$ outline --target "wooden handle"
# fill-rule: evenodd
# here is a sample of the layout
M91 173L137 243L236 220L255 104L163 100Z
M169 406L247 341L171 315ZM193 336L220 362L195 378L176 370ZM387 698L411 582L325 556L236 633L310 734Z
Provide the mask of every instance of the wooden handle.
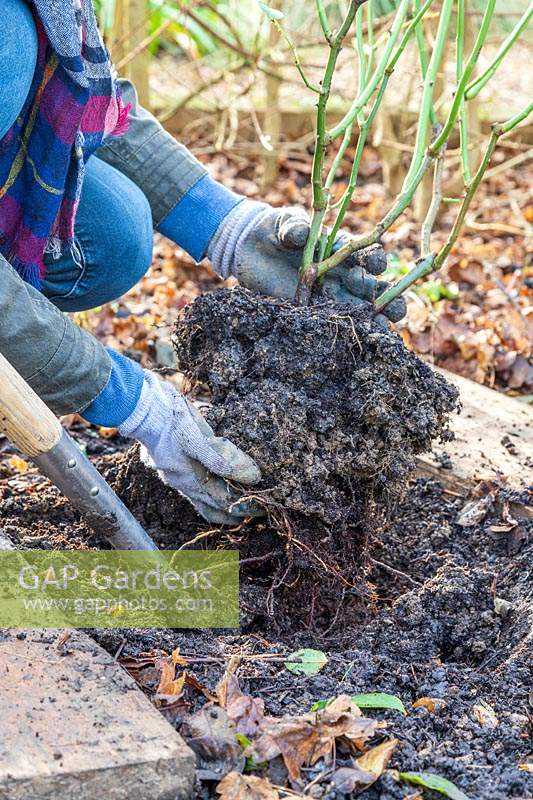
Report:
M48 407L38 396L2 354L0 354L0 431L20 450L29 456L38 456L51 450L58 442L62 433L62 428L59 421Z

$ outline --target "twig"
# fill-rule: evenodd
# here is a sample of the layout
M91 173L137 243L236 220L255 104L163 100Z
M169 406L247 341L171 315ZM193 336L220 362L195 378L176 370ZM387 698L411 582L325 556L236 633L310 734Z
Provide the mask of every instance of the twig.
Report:
M483 73L472 81L466 88L465 95L468 100L475 98L481 90L496 72L503 59L518 37L528 24L533 16L533 2L531 2L519 21L503 42L489 65Z
M415 580L408 574L374 558L370 559L373 564L381 568L390 573L398 576L408 581L411 585L416 586L422 585L421 582Z
M453 102L441 132L431 147L432 152L437 153L449 137L458 116L467 86L476 64L482 47L487 36L496 0L487 0L487 4L485 10L480 28L470 55L465 66L457 86Z
M388 289L377 298L375 304L376 313L380 312L394 299L402 294L418 279L440 269L447 259L460 234L465 218L474 196L480 184L484 177L491 160L499 138L517 126L533 112L533 101L506 122L493 125L491 135L483 158L469 186L463 199L453 226L444 245L436 255L431 253L417 261L414 268L398 282Z
M137 44L135 48L122 59L115 63L115 68L119 71L133 60L164 32L170 25L172 21L171 19L167 19L154 31Z
M432 196L431 202L421 228L421 254L423 258L428 255L430 251L430 247L431 235L438 213L442 200L442 182L446 145L444 145L437 158L434 165L434 170Z
M468 147L468 120L466 110L465 93L461 99L459 113L460 148L461 162L461 168L463 179L463 183L466 188L469 185L471 178ZM456 50L456 76L458 83L463 70L463 54L465 27L465 0L458 0L457 15Z

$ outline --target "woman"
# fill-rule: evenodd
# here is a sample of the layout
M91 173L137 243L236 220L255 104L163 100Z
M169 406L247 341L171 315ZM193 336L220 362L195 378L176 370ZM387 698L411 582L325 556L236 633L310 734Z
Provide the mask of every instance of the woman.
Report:
M165 234L198 261L208 256L221 277L235 276L245 287L270 296L293 297L302 250L309 233L309 221L301 209L279 209L240 197L211 179L203 166L138 104L134 88L127 81L116 81L98 32L91 0L0 0L2 23L0 33L0 350L58 415L78 412L88 421L105 426L117 426L122 434L142 442L144 461L158 471L163 480L186 496L204 518L216 523L234 523L251 511L244 503L236 504L225 478L247 485L259 481L260 473L253 461L228 441L217 438L190 402L170 386L122 355L104 347L61 312L85 310L119 298L145 274L151 262L153 229ZM384 253L379 247L338 267L324 283L339 301L358 303L375 295L376 280L372 277L385 269ZM395 322L406 311L401 299L387 307L387 316Z

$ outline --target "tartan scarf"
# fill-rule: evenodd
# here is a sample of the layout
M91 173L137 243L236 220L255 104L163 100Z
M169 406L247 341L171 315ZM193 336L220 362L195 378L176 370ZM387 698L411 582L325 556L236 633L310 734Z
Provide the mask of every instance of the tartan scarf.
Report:
M74 222L79 202L86 161L108 135L119 135L127 130L129 106L123 106L108 54L98 31L91 0L30 0L37 30L38 50L36 68L31 88L18 119L0 142L0 251L26 282L38 288L45 273L44 252L50 252L57 258L71 245L74 237Z

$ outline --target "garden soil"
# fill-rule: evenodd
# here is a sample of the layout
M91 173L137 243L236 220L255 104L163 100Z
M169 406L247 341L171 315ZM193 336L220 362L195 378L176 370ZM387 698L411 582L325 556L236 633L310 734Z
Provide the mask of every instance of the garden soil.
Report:
M314 702L344 693L387 691L401 697L409 714L372 710L366 714L387 721L386 736L400 740L387 772L362 795L370 800L416 797L417 788L398 781L395 770L433 772L454 781L471 799L502 800L533 797L533 775L518 766L531 760L533 590L531 576L533 548L525 525L502 524L499 500L485 504L485 516L467 528L457 522L466 500L445 491L440 484L423 478L406 483L416 453L428 447L433 436L446 435L446 415L457 402L453 391L425 365L399 347L396 335L380 331L365 315L343 319L321 305L298 327L298 311L273 303L260 325L244 325L251 297L239 291L230 318L233 338L215 302L196 305L186 312L180 357L191 378L212 390L211 423L254 454L264 473L256 495L268 499L268 516L235 529L216 530L199 520L184 499L164 486L140 462L136 448L125 453L123 441L94 439L81 432L88 452L160 547L227 547L241 550L241 631L92 631L95 638L113 654L136 657L143 651L176 649L196 660L187 670L213 691L233 653L243 656L237 675L243 692L263 699L268 715L306 712ZM69 548L105 547L50 484L31 470L17 478L0 476L0 517L2 530L18 547ZM302 646L323 648L329 661L317 676L296 676L283 667L284 656ZM288 456L267 447L286 421ZM278 349L275 363L269 363L268 337L282 334L288 350ZM328 789L327 781L315 785L311 796L339 800L345 796ZM214 781L199 781L196 799L216 797ZM361 379L367 390L361 393L355 380L342 383L342 370ZM202 695L189 698L192 712L206 701ZM323 769L320 764L304 773L309 782ZM213 323L208 340L202 324L208 317ZM318 470L318 456L326 459L327 470ZM411 705L419 698L432 699L416 708ZM270 381L268 396L258 386ZM295 469L301 482L290 481ZM355 477L344 483L347 469ZM384 365L377 380L376 363ZM319 365L324 379L315 379Z

